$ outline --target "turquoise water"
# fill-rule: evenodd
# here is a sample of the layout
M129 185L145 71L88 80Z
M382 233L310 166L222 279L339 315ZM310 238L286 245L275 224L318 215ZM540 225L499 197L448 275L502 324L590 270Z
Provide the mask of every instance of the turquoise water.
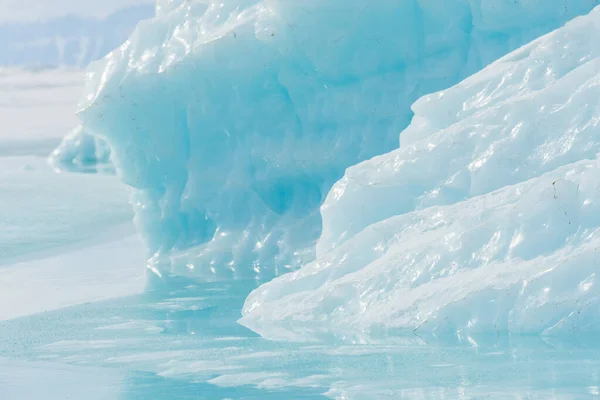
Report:
M100 303L92 303L0 323L0 399L107 399L312 399L329 398L352 399L415 398L434 399L483 398L585 398L600 394L600 347L593 338L570 338L567 342L539 338L491 337L473 338L471 345L453 345L451 339L426 341L415 336L391 337L380 343L350 343L338 338L327 342L297 343L281 343L266 341L237 323L244 297L254 284L240 282L223 284L185 285L180 282L172 286L149 290L146 294Z

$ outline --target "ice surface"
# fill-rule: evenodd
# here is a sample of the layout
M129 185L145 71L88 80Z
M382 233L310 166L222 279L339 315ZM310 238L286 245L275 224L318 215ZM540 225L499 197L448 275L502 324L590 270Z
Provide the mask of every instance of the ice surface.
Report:
M54 248L50 256L47 251L41 255L35 251L23 256L24 260L1 265L10 260L4 260L0 266L0 312L0 321L12 319L91 302L95 302L142 293L146 284L146 277L142 268L146 253L131 223L103 232L95 232L94 236L83 243L74 241L70 245Z
M401 399L555 399L591 398L599 393L600 349L596 336L587 341L551 338L503 337L474 337L475 345L434 345L423 343L416 334L401 338L386 338L386 343L310 343L302 344L268 341L234 323L241 300L239 282L219 282L178 288L162 295L148 293L102 302L94 302L7 321L0 322L0 398L10 400L37 399L42 388L47 388L42 399L63 400L70 394L76 399L105 394L104 400L138 400L259 399L264 400L299 399L354 399L358 400ZM94 390L91 396L79 396L82 389ZM96 380L87 379L88 374L97 374Z
M17 261L55 254L57 250L93 240L132 220L132 213L128 203L128 190L124 185L112 176L87 176L71 174L56 174L46 163L44 159L30 156L0 156L0 254L0 267Z
M140 268L146 256L145 250L135 235L127 187L113 176L89 176L55 173L46 162L46 155L60 140L64 127L77 121L72 116L75 107L77 94L81 89L84 74L79 70L59 70L45 71L1 70L0 75L0 119L3 123L0 136L0 320L12 319L87 302L140 293L145 287L144 271ZM0 382L0 399L15 398L6 393L7 386ZM7 375L0 370L0 381ZM20 398L28 398L24 393Z
M600 287L597 282L600 239L600 210L599 206L600 148L600 43L595 39L600 32L600 7L588 14L518 50L448 90L421 98L413 107L416 115L410 127L401 134L402 148L349 168L342 180L335 185L322 208L324 227L317 261L259 288L246 300L243 323L267 337L305 339L331 331L345 337L380 337L392 331L411 332L422 337L450 335L469 342L472 334L521 334L570 335L600 333Z
M598 1L578 0L545 2L504 0L486 1L395 1L375 2L362 0L349 3L340 0L291 2L275 0L253 1L164 1L157 3L157 18L141 23L129 41L91 69L80 114L87 132L107 139L113 149L116 165L123 180L136 189L134 201L137 223L154 257L149 265L158 275L175 274L210 280L246 276L270 277L314 258L314 243L321 231L319 208L326 194L348 166L398 147L398 133L408 125L412 115L410 106L419 96L450 86L504 54L578 14L589 11Z
M322 208L323 233L318 246L319 255L325 253L370 224L398 214L435 205L449 204L529 179L568 163L595 156L598 148L595 141L597 110L591 98L595 95L594 74L600 49L589 36L589 32L595 32L597 23L594 15L575 21L569 27L526 46L451 89L423 97L413 105L415 116L410 126L401 135L401 149L350 168L332 190ZM360 208L361 212L347 219L348 210Z
M120 398L119 390L123 385L123 379L119 372L98 368L88 368L80 366L67 366L56 363L17 361L7 358L0 358L0 397L4 400L41 399L50 400L78 399L101 400L107 400Z

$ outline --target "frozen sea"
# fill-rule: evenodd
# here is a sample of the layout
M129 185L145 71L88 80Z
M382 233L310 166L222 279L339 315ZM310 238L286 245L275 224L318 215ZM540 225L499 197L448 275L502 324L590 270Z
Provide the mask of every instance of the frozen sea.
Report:
M146 253L134 230L128 189L113 175L55 173L45 158L77 123L73 110L83 87L84 71L75 66L46 69L28 69L13 67L0 69L0 400L68 400L329 399L580 399L600 397L600 345L596 337L570 336L566 339L496 335L453 338L420 337L418 332L400 336L390 332L376 340L354 336L320 337L318 341L286 342L266 340L238 323L246 296L261 283L255 280L202 284L186 280L161 282L146 276ZM22 2L0 0L0 13L18 21L32 15L23 13ZM107 16L116 2L97 2L106 6L82 9L80 13ZM81 7L80 2L62 1L63 7ZM35 12L48 16L45 7L34 7Z
M347 343L339 339L324 343L288 344L264 340L236 323L247 286L243 281L235 285L199 285L177 290L162 289L127 295L116 293L114 299L89 302L3 321L0 325L0 395L2 399L314 399L325 398L348 399L381 399L562 398L566 399L591 397L600 393L600 354L596 340L575 339L571 342L544 341L538 338L511 340L495 337L474 337L470 346L425 342L418 337L388 337L385 345L374 343ZM90 277L90 289L103 284L101 278ZM60 278L50 273L48 280ZM41 289L38 295L47 296Z
M30 109L30 118L14 119L14 130L35 120L46 129L31 130L17 142L3 135L0 162L0 194L2 230L0 273L0 400L226 399L358 399L585 398L600 395L600 349L595 338L574 337L567 342L536 338L472 337L466 346L412 336L387 337L384 343L337 337L314 343L284 343L265 340L237 323L246 295L257 285L257 281L203 284L172 282L168 285L147 280L144 271L144 251L133 231L126 190L114 176L53 173L45 160L45 146L59 141L62 128L56 117L62 111L41 114L37 106ZM80 71L48 71L29 76L29 82L59 81L58 88L41 86L31 93L36 99L44 99L50 90L61 92L68 100L73 84L81 79ZM25 71L12 71L12 80L19 81Z
M237 323L246 294L257 284L253 281L224 284L175 284L171 287L145 282L143 251L128 222L124 190L113 177L87 177L101 181L115 200L113 204L95 203L102 210L101 221L84 227L68 220L59 232L73 232L72 236L57 239L57 231L37 232L19 243L20 252L2 260L0 267L0 397L4 400L123 399L358 399L585 398L600 394L600 350L596 338L573 338L566 342L536 338L472 337L468 345L427 341L417 336L388 338L385 343L348 341L338 337L319 343L281 343L265 340ZM39 214L60 215L62 203L83 191L76 175L52 175L36 156L21 155L0 157L0 169L28 176L36 185L48 181L63 188L43 194L48 201L37 206ZM25 187L3 209L13 211L39 193ZM6 193L10 181L4 180L1 192ZM89 210L79 210L74 203L70 210L88 214ZM44 249L33 251L39 243ZM3 228L8 216L3 214Z
M600 394L600 349L595 338L573 338L568 343L537 338L473 337L467 346L417 337L387 337L385 344L338 337L320 343L282 343L265 340L237 323L245 297L258 282L195 284L175 281L169 286L145 280L143 248L134 234L125 189L113 176L66 174L55 174L39 154L41 139L54 139L50 129L47 136L31 135L31 139L8 147L0 158L0 185L2 209L0 280L0 394L1 400L226 399L355 399L586 398Z

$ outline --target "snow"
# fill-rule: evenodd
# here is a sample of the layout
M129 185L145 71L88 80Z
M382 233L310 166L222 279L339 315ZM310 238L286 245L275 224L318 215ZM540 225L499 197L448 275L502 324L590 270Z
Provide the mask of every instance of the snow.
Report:
M594 70L598 65L599 48L590 40L589 33L597 28L592 16L570 24L571 28L560 31L526 46L480 73L451 89L425 96L413 105L415 116L411 125L400 135L401 148L351 168L331 191L322 208L323 233L318 246L319 254L323 254L372 223L410 210L451 203L523 181L577 160L596 157L595 129L598 117L595 103L590 101L596 91ZM361 213L347 219L347 211L361 206Z
M21 157L0 157L0 189L3 193L0 197L0 205L3 229L0 233L0 266L13 258L88 239L113 227L132 220L131 210L127 203L128 189L117 180L110 177L99 176L91 178L81 175L55 174L46 164L45 159L23 156Z
M374 2L363 0L350 3L337 0L296 2L239 0L220 3L209 1L160 1L157 6L157 17L141 23L129 41L91 68L80 112L85 131L109 141L117 170L124 182L136 189L133 201L138 226L152 254L151 266L158 275L181 275L206 280L255 277L268 279L314 259L314 244L321 232L320 205L334 183L341 178L347 167L398 147L398 133L408 125L412 116L410 106L418 97L452 85L506 53L579 14L589 11L597 2L588 0L568 0L551 2L502 0L434 2L430 1Z
M598 201L600 166L598 135L600 131L600 46L594 38L600 33L600 7L584 16L514 52L448 90L426 96L415 103L413 123L401 135L401 148L350 168L329 194L322 209L324 227L315 262L260 287L247 298L242 323L267 337L306 340L330 331L346 338L382 337L392 331L413 333L421 337L451 336L468 343L475 334L524 334L560 336L599 333L600 291L597 281L600 225Z

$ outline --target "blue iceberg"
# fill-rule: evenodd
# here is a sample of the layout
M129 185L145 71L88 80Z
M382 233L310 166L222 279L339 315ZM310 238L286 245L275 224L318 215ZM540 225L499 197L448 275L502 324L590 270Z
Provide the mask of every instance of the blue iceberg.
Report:
M600 330L600 288L598 278L600 235L600 206L598 202L600 167L600 45L595 38L600 32L600 7L514 52L450 89L423 97L414 104L414 121L401 135L401 148L351 167L331 191L322 208L324 227L315 262L260 287L247 298L242 323L267 337L303 340L327 333L370 341L395 332L415 334L422 338L448 336L468 343L473 336L509 334L553 336L596 335Z
M105 141L84 131L83 126L78 126L72 130L69 134L64 137L61 143L50 155L49 161L55 170L60 171L93 173L95 172L114 173L114 169L110 157L110 147Z
M158 0L154 19L143 22L128 41L90 69L80 113L82 123L51 157L56 169L95 172L99 166L114 167L116 175L55 174L39 157L65 126L51 105L69 98L80 71L39 74L5 70L0 79L8 122L0 147L0 323L0 399L91 399L323 399L586 398L600 395L600 293L598 284L600 236L600 41L599 0L266 0L260 1ZM33 115L31 129L16 137L23 115ZM133 227L129 193L138 226ZM23 0L7 0L19 10ZM141 232L149 254L135 233Z
M120 178L135 189L132 198L136 221L151 255L148 267L161 277L175 275L207 280L255 277L266 280L315 260L315 244L322 232L320 207L335 182L344 176L345 168L398 148L398 135L414 117L410 105L421 96L451 86L508 52L592 8L595 2L579 0L549 2L479 1L452 0L444 3L420 0L374 2L362 0L349 3L341 0L291 2L274 0L254 1L164 1L158 1L156 18L140 23L130 40L91 67L79 113L86 131L109 142ZM345 209L347 220L360 219L361 208ZM380 200L394 204L392 197Z

